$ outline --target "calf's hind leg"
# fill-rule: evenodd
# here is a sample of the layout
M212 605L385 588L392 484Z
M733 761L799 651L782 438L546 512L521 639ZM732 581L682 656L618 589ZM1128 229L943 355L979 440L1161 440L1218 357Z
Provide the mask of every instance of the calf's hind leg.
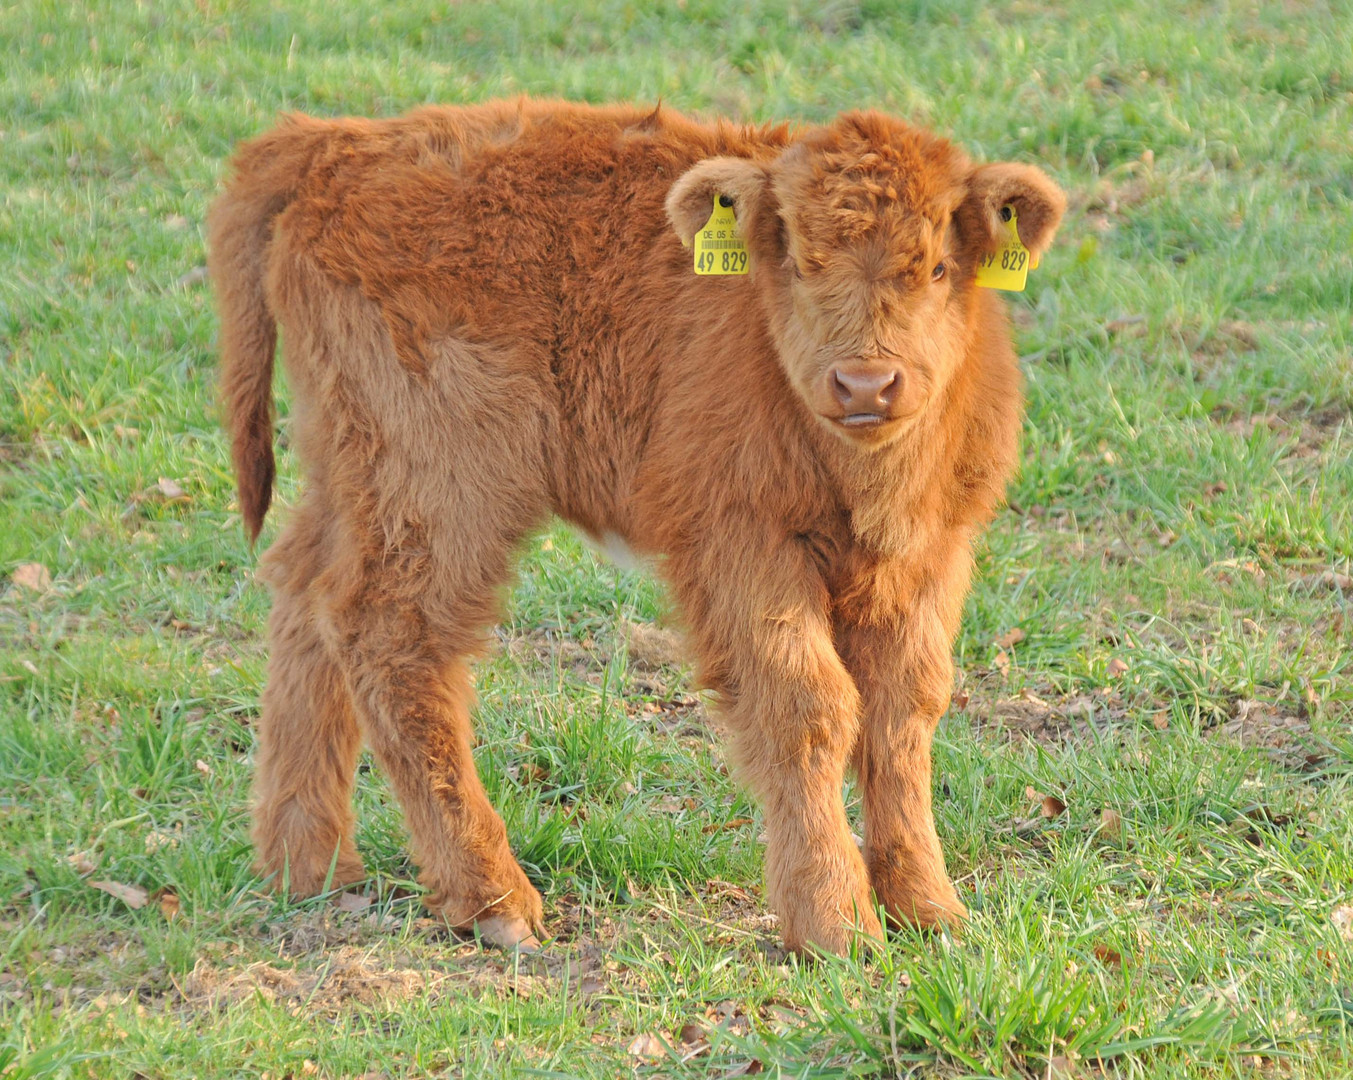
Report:
M433 571L401 572L395 558L384 570L368 564L358 576L359 587L335 591L329 607L329 628L372 749L403 807L422 883L430 890L424 902L458 928L475 928L493 944L533 946L542 923L542 900L512 855L503 824L489 802L474 765L469 707L472 697L467 657L478 649L482 627L496 607L492 593L446 590L445 575Z
M470 659L482 651L487 632L499 617L513 550L547 513L535 390L501 355L449 345L433 354L427 382L385 372L365 373L353 357L352 386L334 398L354 438L337 446L331 465L341 530L338 557L315 584L324 596L322 630L344 673L366 739L402 805L428 906L459 928L474 928L496 944L532 943L542 920L542 900L510 852L505 829L483 789L472 756ZM380 438L368 447L361 440L376 431Z
M301 459L324 473L332 520L334 556L314 582L321 633L343 675L363 734L403 808L428 905L459 929L474 927L496 944L532 943L542 920L542 900L512 855L504 828L477 775L471 749L469 659L482 650L487 628L497 620L514 548L547 514L542 427L548 408L536 380L543 364L489 346L448 338L421 340L414 370L397 352L379 310L354 289L341 288L299 257L277 278L281 321L294 347L288 359L297 393Z
M307 896L363 880L365 873L354 844L352 802L354 775L361 739L346 682L319 633L309 584L323 558L322 512L312 495L265 558L264 575L273 588L273 608L269 623L270 657L257 734L252 835L258 870L295 896Z

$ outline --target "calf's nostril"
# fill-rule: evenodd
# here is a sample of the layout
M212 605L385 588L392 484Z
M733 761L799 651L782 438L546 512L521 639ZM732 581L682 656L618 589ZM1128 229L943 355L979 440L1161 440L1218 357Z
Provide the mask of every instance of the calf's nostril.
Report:
M844 406L849 406L853 398L852 389L842 377L840 371L832 370L832 390L838 401Z
M886 410L895 396L899 385L898 375L896 371L881 373L854 373L834 368L831 377L831 384L834 395L848 414L867 412L880 413Z

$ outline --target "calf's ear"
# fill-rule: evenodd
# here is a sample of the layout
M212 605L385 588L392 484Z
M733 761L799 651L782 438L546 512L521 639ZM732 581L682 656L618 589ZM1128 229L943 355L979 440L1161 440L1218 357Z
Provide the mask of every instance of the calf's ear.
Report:
M698 162L678 178L667 195L666 209L669 220L684 245L689 246L697 232L704 227L711 215L715 196L722 195L732 200L739 231L751 248L759 227L766 216L763 212L770 200L768 172L761 164L744 158L714 157Z
M965 239L984 254L1001 246L1006 236L1004 222L1010 216L1002 211L1007 207L1014 209L1019 239L1032 254L1039 255L1050 245L1066 206L1065 194L1039 168L1021 163L997 163L976 168L969 179L968 193L958 213Z

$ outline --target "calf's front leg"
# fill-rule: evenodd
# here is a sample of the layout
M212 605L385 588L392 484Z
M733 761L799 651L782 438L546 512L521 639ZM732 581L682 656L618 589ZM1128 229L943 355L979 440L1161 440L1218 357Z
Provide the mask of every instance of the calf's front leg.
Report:
M825 586L804 552L792 540L779 549L732 560L711 560L694 573L678 575L678 591L692 628L704 682L718 693L718 708L732 738L732 756L739 775L763 805L767 838L765 872L767 902L779 916L785 946L793 950L844 953L858 937L881 938L882 930L870 892L870 879L849 827L841 795L845 772L858 727L859 696L833 645Z
M891 920L931 928L956 928L968 915L949 879L933 816L931 749L935 729L951 698L953 671L951 647L968 578L967 547L957 554L948 575L936 575L900 610L837 622L841 654L861 694L861 727L853 758L864 809L864 855L875 894ZM886 583L876 593L887 593Z

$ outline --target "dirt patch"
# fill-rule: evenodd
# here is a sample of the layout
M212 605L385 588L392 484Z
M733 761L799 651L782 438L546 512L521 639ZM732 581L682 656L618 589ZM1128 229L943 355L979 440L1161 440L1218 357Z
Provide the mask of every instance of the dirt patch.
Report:
M370 950L344 947L332 954L324 964L315 969L285 968L269 962L256 962L241 969L220 969L204 959L199 961L180 987L185 1002L194 1008L215 1009L259 998L291 1009L334 1016L353 1007L375 1007L396 1004L427 992L448 977L444 973L401 967L386 967L373 962Z
M620 625L620 633L627 647L627 652L631 664L645 670L654 671L671 666L680 666L684 661L684 647L680 635L675 631L651 624L626 621Z
M626 680L627 712L636 723L655 726L665 733L689 736L706 736L712 725L704 701L689 688L683 639L676 631L651 624L623 621L617 629L617 646L623 641L629 662ZM526 668L550 670L566 674L579 682L600 686L614 653L590 637L580 642L549 629L534 628L518 632L498 631L501 651Z
M0 438L0 463L7 466L16 464L32 455L35 451L32 442L14 439Z
M1237 437L1248 441L1258 429L1265 429L1291 444L1290 456L1300 459L1318 456L1339 434L1342 429L1353 425L1353 410L1347 403L1331 403L1314 410L1286 409L1238 416L1229 406L1221 406L1212 412L1212 419Z
M639 726L651 726L665 735L699 739L705 741L718 736L718 731L700 698L695 695L678 691L654 699L637 703L627 703L630 718Z
M1246 747L1260 750L1284 767L1300 769L1318 767L1324 757L1314 749L1310 721L1304 717L1285 712L1278 706L1258 701L1242 699L1236 702L1232 718L1209 731L1208 736L1232 739Z
M524 631L512 632L500 629L497 634L502 652L524 667L556 671L573 676L577 680L595 685L599 684L610 658L591 637L579 642L554 630L543 628L532 628Z
M1093 693L1043 697L1027 689L1018 696L996 696L985 692L979 682L957 713L968 720L975 731L1010 738L1025 738L1048 745L1082 742L1103 736L1106 731L1133 725L1146 729L1167 730L1171 722L1169 711L1136 704L1129 705L1119 693L1108 689ZM1284 768L1303 772L1318 768L1326 760L1307 716L1297 708L1244 699L1234 702L1230 717L1205 728L1205 737L1235 740L1245 747L1259 751Z
M1259 347L1264 333L1262 325L1245 320L1222 320L1206 330L1195 328L1181 328L1179 331L1197 366L1209 370L1216 365L1208 362L1254 351Z
M1017 696L1003 695L995 679L974 679L971 691L960 691L955 697L955 710L969 721L975 731L1027 738L1047 744L1086 740L1106 728L1121 726L1132 721L1131 711L1119 693L1108 689L1094 693L1079 693L1067 696L1043 695L1027 688Z

